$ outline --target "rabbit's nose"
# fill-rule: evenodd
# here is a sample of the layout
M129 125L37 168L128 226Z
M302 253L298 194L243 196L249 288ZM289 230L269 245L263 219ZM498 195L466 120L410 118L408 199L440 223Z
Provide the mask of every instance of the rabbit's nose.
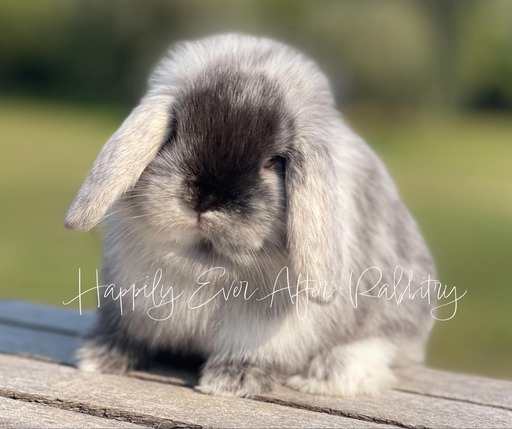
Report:
M195 191L195 198L192 205L194 210L199 213L204 213L204 212L217 209L229 202L233 196L230 189L229 184L224 181L219 180L219 178L213 175L206 175L195 180L193 187Z
M202 193L198 198L194 208L195 211L200 214L218 207L219 203L218 198L212 193L205 193L207 194Z

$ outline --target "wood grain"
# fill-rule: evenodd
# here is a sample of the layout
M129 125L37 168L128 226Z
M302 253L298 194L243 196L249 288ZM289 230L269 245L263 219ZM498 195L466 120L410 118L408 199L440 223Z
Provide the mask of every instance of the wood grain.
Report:
M469 403L395 391L388 391L381 395L374 397L340 398L304 394L287 389L283 389L278 391L259 396L258 399L295 407L322 412L381 422L404 427L417 428L429 427L436 428L510 428L512 424L512 411L503 409L477 405Z
M183 425L193 427L211 426L216 427L264 427L268 428L327 427L352 428L375 427L381 428L392 427L330 414L315 412L245 399L204 395L189 388L119 376L87 373L82 373L70 367L8 355L0 355L0 396L27 401L35 401L68 410L79 409L89 414L99 416L109 416L149 426L172 427Z
M483 377L473 376L426 368L416 368L415 367L400 370L400 376L397 389L407 392L413 392L419 394L447 398L479 404L503 408L512 410L512 381L498 380ZM512 428L512 421L510 425Z
M132 429L143 428L144 426L137 425L124 421L113 420L65 410L34 402L28 402L0 397L0 427L7 429L34 428L39 428L43 429L52 428L75 428L79 429L86 428L123 428Z
M108 394L105 402L92 402L94 398L86 395L77 400L64 385L54 392L62 396L63 403L78 404L94 414L102 407L120 418L127 416L140 424L178 424L210 425L222 427L253 424L259 410L267 416L265 424L282 427L280 417L283 411L303 414L309 418L304 425L334 424L340 426L379 423L383 425L406 427L512 427L512 382L464 375L420 367L405 368L399 371L399 380L394 390L375 398L337 398L308 395L285 389L259 396L256 401L205 396L190 389L197 381L197 375L168 365L153 366L149 372L131 372L131 378L79 373L73 369L54 365L53 369L58 373L73 374L73 386L80 380L87 380L88 389L96 392L110 380L115 380L116 392L124 397L129 396L131 401L119 403ZM80 338L92 323L92 313L80 315L76 311L13 301L0 301L0 352L15 354L22 353L70 365L75 365L74 353L80 344ZM51 372L47 364L21 359L22 367L17 367L21 376L16 385L1 383L3 391L23 396L22 400L31 401L50 393L45 391L40 377L49 377ZM178 414L166 412L164 404L160 404L154 416L149 409L145 409L151 401L149 386L159 393L159 400L179 394L181 402L177 403ZM299 416L285 414L284 421L293 426L300 420ZM197 420L190 420L195 407L202 408ZM147 393L137 401L135 386ZM240 404L244 418L234 419ZM327 423L323 418L336 418L341 420ZM226 425L219 424L222 417L228 418ZM2 356L1 359L18 359L11 356ZM311 415L320 419L312 424ZM31 388L24 392L24 383ZM271 412L265 407L277 407ZM2 368L3 379L8 375ZM42 368L39 376L36 368ZM280 410L281 414L272 414Z

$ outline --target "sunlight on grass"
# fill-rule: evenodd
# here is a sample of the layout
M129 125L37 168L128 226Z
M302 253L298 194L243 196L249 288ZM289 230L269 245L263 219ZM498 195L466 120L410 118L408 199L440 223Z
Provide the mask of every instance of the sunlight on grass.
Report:
M383 158L405 201L417 219L432 249L443 283L469 293L460 301L457 315L450 321L437 324L430 347L429 362L438 367L512 379L512 328L511 317L512 291L508 277L508 268L512 254L512 121L510 116L436 114L407 112L385 112L364 105L348 111L349 122ZM100 148L120 123L127 111L105 106L80 106L39 101L0 99L0 113L2 134L0 195L3 209L0 213L0 297L35 301L58 305L76 295L78 268L82 269L84 288L94 286L95 269L100 268L101 247L100 234L96 231L84 234L66 230L63 226L64 214ZM94 305L91 297L84 302L89 309Z

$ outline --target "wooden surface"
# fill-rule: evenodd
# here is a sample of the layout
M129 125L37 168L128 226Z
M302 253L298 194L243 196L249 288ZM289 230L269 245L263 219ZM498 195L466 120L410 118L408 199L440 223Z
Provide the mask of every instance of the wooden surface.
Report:
M0 427L291 427L390 428L459 427L512 428L512 383L422 368L410 368L401 372L397 386L376 398L338 398L302 394L285 388L250 399L208 396L193 390L198 374L184 372L175 368L163 367L154 368L151 372L132 372L129 377L84 373L76 371L74 353L92 320L91 313L80 314L66 308L55 308L20 302L0 301L0 405Z

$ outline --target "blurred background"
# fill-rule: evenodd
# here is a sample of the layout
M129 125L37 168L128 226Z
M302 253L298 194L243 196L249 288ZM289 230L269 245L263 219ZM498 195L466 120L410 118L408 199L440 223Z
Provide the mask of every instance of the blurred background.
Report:
M422 229L434 255L442 282L462 293L466 290L453 320L436 323L427 360L433 367L512 379L512 287L508 270L512 263L512 0L351 0L347 1L311 0L186 0L182 1L138 0L0 0L0 269L0 299L17 299L59 305L77 295L79 267L82 271L82 288L93 287L101 255L100 233L96 231L84 234L64 230L62 218L99 150L143 94L148 74L172 42L231 31L262 35L289 43L315 59L330 78L342 111L349 122L383 158L404 199ZM93 299L86 299L86 307L93 309Z

